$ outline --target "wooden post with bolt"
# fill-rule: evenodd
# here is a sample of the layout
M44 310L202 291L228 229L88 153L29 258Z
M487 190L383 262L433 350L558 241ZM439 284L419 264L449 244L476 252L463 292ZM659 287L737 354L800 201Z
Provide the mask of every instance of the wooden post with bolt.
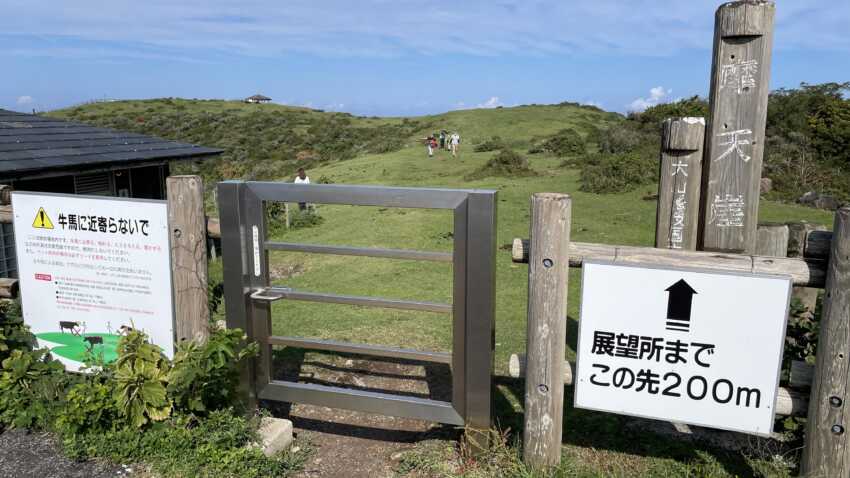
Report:
M205 341L209 335L208 276L207 253L207 223L204 211L204 191L202 179L198 176L171 176L166 179L169 229L171 233L170 246L175 315L175 333L177 341L190 340Z
M716 12L709 111L703 165L701 204L700 249L708 251L750 253L755 253L761 171L763 155L775 6L772 2L760 0L741 0L722 4Z
M699 214L699 205L705 123L704 118L668 118L663 122L656 227L655 247L676 249L695 250L697 245Z
M565 346L566 342L566 318L571 212L571 198L566 194L538 193L532 196L531 248L528 277L527 341L528 359L526 369L525 394L524 461L533 468L542 468L560 463L563 411Z
M850 477L850 442L847 429L850 416L847 409L850 398L850 208L844 207L836 212L826 280L821 322L802 461L802 475L808 477Z

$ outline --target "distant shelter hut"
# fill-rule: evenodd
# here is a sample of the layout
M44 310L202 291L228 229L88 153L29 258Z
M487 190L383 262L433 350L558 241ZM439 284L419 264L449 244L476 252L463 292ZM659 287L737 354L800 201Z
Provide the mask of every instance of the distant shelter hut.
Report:
M219 155L223 150L184 143L138 134L91 126L81 123L16 112L0 109L0 185L9 185L13 190L155 199L166 199L165 179L169 174L169 166L172 161L200 160ZM14 238L11 223L0 220L0 277L16 277ZM0 219L9 211L0 211Z
M245 99L246 104L247 103L267 103L271 101L272 99L268 97L259 94L255 94L255 95L249 97Z

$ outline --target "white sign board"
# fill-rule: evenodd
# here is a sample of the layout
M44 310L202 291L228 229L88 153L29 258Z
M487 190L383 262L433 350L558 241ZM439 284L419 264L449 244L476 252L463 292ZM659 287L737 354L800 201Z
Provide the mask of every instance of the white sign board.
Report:
M579 329L575 407L678 422L768 436L772 430L779 375L792 281L787 277L712 272L682 269L666 269L585 261L583 265L582 297Z
M24 322L30 326L40 345L51 349L54 357L62 361L69 370L79 370L87 353L92 353L108 361L115 359L118 340L131 328L143 330L170 358L174 352L173 309L167 205L162 201L19 192L13 192L14 228Z

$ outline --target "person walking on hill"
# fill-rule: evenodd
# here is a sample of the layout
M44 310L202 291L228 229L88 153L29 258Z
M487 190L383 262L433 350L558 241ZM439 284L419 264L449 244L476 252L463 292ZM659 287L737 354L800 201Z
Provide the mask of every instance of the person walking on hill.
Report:
M457 157L459 149L460 139L459 133L455 132L451 135L450 140L452 155L453 157Z
M425 140L429 158L433 157L433 153L437 146L437 142L435 136L431 135L424 139Z
M439 148L441 149L445 149L446 147L446 139L447 133L445 130L441 130L440 134L439 135Z
M310 180L306 173L305 168L300 168L297 170L297 174L293 182L296 184L310 184ZM307 202L298 202L299 208L302 211L307 209Z

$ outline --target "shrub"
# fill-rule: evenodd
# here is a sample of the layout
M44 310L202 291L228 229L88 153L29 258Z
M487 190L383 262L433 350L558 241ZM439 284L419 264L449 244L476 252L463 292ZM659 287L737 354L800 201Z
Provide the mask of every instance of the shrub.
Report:
M560 157L583 154L587 151L584 139L574 129L563 129L545 141L540 145L540 149Z
M195 414L206 415L211 411L226 408L236 403L240 363L258 352L257 344L246 344L246 338L240 330L228 329L218 329L213 331L205 344L201 345L193 341L184 342L179 345L173 361L172 367L167 376L167 392L175 410Z
M660 137L657 133L645 132L634 126L629 126L629 122L624 124L611 127L601 133L598 144L600 152L614 154L630 152L640 147L655 144L660 145Z
M101 432L118 428L123 424L119 417L118 403L115 399L115 393L109 382L97 376L88 379L71 387L67 394L66 400L67 402L58 415L55 425L60 434L65 435L87 432Z
M484 166L467 176L467 179L478 179L483 177L494 176L517 177L535 175L534 171L530 169L528 159L511 149L503 149L491 158Z
M653 182L657 179L658 169L657 162L649 158L639 150L625 153L611 154L598 154L591 158L582 170L580 179L581 183L580 190L595 193L613 193L630 191L642 185Z
M32 351L23 349L14 349L2 362L2 372L0 372L0 425L7 425L20 428L45 427L52 423L54 414L60 409L64 396L64 391L68 378L64 373L64 368L61 363L51 358L45 349Z
M494 136L487 140L475 146L473 149L474 152L488 152L507 149L506 143L498 136Z

